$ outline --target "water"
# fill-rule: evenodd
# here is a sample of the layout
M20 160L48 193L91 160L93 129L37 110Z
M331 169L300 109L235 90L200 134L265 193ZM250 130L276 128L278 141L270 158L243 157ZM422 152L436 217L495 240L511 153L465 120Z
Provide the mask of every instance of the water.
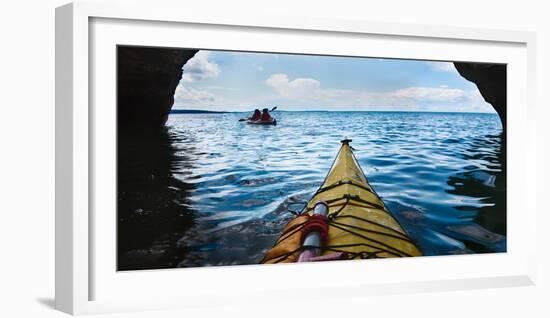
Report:
M118 234L120 239L141 233L139 227L160 229L139 246L119 246L119 269L125 269L230 265L257 263L273 244L284 226L293 216L287 209L299 210L303 201L307 201L323 181L340 146L340 139L350 138L357 158L371 184L426 256L470 253L501 252L506 250L506 224L504 152L501 148L502 128L498 115L488 114L373 112L273 112L278 121L278 126L256 126L237 121L246 115L238 113L216 114L175 114L170 116L165 140L168 148L167 162L160 162L167 168L159 173L167 176L155 186L167 188L140 203L130 203L152 191L151 181L143 181L144 186L122 186L129 191L119 197L119 214L134 218L136 225L132 228L119 224L119 228L130 229ZM142 175L143 165L136 165L123 173ZM148 210L148 222L138 215ZM126 156L124 160L134 161L134 156Z

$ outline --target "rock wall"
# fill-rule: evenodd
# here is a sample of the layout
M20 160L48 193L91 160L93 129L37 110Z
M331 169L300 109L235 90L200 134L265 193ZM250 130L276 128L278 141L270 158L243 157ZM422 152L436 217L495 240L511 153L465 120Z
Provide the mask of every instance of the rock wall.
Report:
M470 81L476 84L483 98L494 107L500 118L504 129L505 129L506 125L507 89L507 78L506 65L502 64L476 63L466 63L454 62L455 67L461 76Z
M119 126L130 126L142 130L158 130L164 126L174 102L174 93L182 75L182 68L185 63L196 54L197 50L151 48L141 47L119 46L117 50L118 65L117 70L117 119Z

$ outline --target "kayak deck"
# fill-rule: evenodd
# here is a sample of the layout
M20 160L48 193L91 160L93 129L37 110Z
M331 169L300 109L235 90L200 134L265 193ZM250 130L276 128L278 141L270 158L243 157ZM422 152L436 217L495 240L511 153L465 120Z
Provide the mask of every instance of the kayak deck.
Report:
M281 263L296 262L303 249L301 228L305 225L311 215L315 204L320 201L324 201L330 208L327 217L328 223L328 236L325 245L322 249L321 255L327 255L339 252L347 253L348 259L420 256L422 254L399 223L389 212L380 198L369 184L353 153L348 140L344 140L337 156L330 170L321 186L309 201L301 214L289 222L273 248L267 252L261 263Z

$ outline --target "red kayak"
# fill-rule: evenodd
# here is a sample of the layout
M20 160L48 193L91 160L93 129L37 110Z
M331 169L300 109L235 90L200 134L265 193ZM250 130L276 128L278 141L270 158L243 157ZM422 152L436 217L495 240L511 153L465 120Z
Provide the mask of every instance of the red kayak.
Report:
M269 121L264 121L258 120L259 121L246 120L247 124L262 125L276 125L277 123L276 119L273 119Z

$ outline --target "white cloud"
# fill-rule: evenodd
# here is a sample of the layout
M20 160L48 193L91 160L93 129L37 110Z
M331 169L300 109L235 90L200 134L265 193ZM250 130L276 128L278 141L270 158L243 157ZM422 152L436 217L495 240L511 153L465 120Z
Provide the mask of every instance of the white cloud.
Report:
M187 105L194 106L199 105L210 104L216 101L216 97L211 93L207 91L203 90L199 90L191 87L187 87L182 85L179 85L176 90L175 95L175 100L179 106L183 105L184 106L189 106Z
M465 93L463 90L445 87L412 87L386 92L373 92L344 89L325 89L321 88L321 84L318 80L310 78L297 78L291 81L286 74L275 74L266 79L266 84L271 87L278 93L280 97L288 99L322 99L343 98L343 97L361 100L373 99L378 101L387 100L395 102L399 100L407 100L414 101L418 100L429 101L452 102L457 101L464 97Z
M361 110L405 110L460 111L493 112L492 106L485 102L477 90L467 91L460 89L443 86L437 87L410 87L389 91L374 91L343 89L328 89L322 88L320 81L312 78L297 78L292 80L285 74L274 74L265 81L266 85L274 89L277 94L275 98L288 101L295 105L314 105L319 109L335 109L339 108Z
M387 110L450 111L473 112L494 112L492 106L485 101L477 89L468 90L453 88L443 85L436 87L427 87L415 86L386 91L372 91L356 89L336 89L324 88L319 80L312 78L296 78L292 79L286 74L281 73L271 75L265 80L265 84L272 89L272 93L260 95L247 94L235 95L227 94L235 89L223 86L203 86L199 88L193 87L190 83L182 81L176 90L174 108L191 108L219 110L247 110L253 105L275 103L283 108L287 105L291 109L295 107L302 109L337 110Z
M207 60L211 52L203 51L199 51L194 57L187 61L183 68L183 72L182 79L183 82L193 82L211 78L214 78L218 76L220 72L219 66L215 62Z
M297 78L291 81L286 74L275 74L266 79L266 84L274 89L278 94L284 98L292 99L299 98L310 98L315 97L320 89L320 82L314 79L308 78Z
M423 100L443 102L453 102L458 101L465 96L465 91L458 89L439 87L435 88L431 87L407 87L409 88L400 89L392 92L391 95L395 97L400 99L419 100Z
M206 110L243 111L249 110L251 104L261 104L260 102L252 103L248 99L244 100L226 97L223 93L229 91L233 91L237 89L215 86L207 86L199 88L192 87L187 84L180 82L175 92L173 109L202 109Z
M453 72L453 73L457 72L453 62L438 62L434 61L432 62L426 62L429 67L433 70L436 71L449 72Z
M234 87L223 86L217 85L211 85L207 86L201 86L202 89L212 90L227 91L238 91L241 89Z
M480 92L476 89L466 92L465 99L467 102L465 108L460 110L460 111L483 112L495 112L495 111L491 104L487 103L482 96Z

